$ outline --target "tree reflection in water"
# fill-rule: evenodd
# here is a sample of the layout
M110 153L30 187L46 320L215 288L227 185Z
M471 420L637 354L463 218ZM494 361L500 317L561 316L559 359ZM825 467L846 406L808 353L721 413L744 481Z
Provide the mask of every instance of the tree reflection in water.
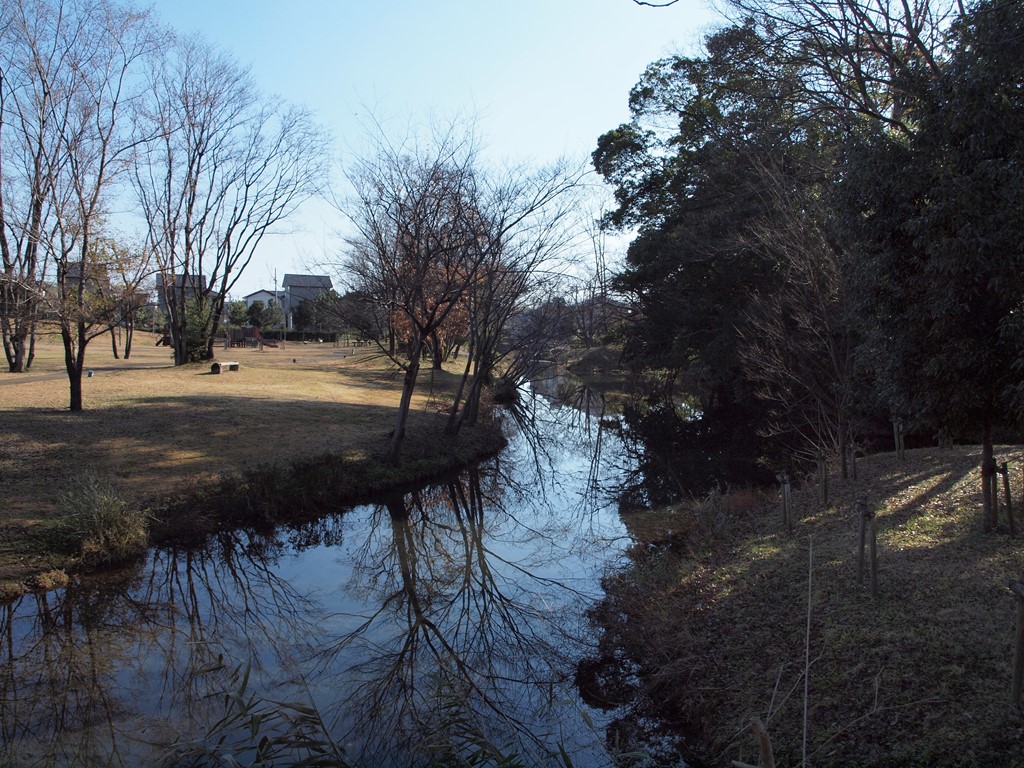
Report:
M485 494L480 471L471 470L445 486L435 486L405 498L393 498L377 509L376 533L361 552L351 588L376 597L377 610L365 616L357 627L321 650L320 666L345 695L352 740L358 740L367 723L383 723L388 737L370 746L367 764L378 765L386 755L451 751L455 754L479 741L530 751L535 761L557 754L558 745L576 738L583 721L573 706L567 706L575 660L587 650L578 621L581 596L572 584L545 573L551 569L539 560L515 561L502 552L504 536L545 538L545 533L520 526Z
M111 576L83 581L56 592L26 597L3 607L0 628L4 642L0 683L0 722L4 734L0 765L137 765L141 755L154 755L210 718L211 694L222 687L223 657L295 659L308 654L311 603L272 569L284 546L276 537L237 532L213 537L204 549L169 548L153 551L145 563Z
M611 503L594 490L614 472L615 449L596 453L596 422L537 400L528 407L529 431L520 428L501 457L454 479L378 505L334 512L309 525L261 533L240 531L212 537L203 548L165 547L113 578L85 580L59 592L23 598L0 611L0 765L150 764L171 749L208 743L210 726L223 715L224 696L239 665L252 665L252 686L268 700L312 702L358 765L410 765L459 756L483 742L524 755L525 762L542 764L563 745L581 765L609 764L598 721L596 733L587 718L605 718L581 704L574 688L575 663L593 650L583 611L599 594L600 571L621 549L624 532Z

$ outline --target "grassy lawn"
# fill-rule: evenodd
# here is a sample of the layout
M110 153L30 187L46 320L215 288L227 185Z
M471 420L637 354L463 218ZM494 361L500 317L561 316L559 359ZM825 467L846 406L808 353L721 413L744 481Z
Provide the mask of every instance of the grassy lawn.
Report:
M666 534L671 547L635 548L634 567L620 573L601 612L613 635L644 668L639 677L648 696L693 726L692 741L709 765L728 765L733 759L758 765L758 753L750 724L755 716L767 726L779 765L803 764L805 659L810 658L807 692L807 765L820 766L1024 766L1024 718L1011 704L1011 674L1015 637L1016 605L1005 580L1024 577L1021 470L1024 453L1019 447L997 448L997 458L1010 462L1018 534L1011 538L1002 505L1000 531L987 533L982 527L978 448L912 450L901 464L889 453L859 461L857 481L832 478L830 504L823 506L814 482L794 495L798 522L792 535L784 530L778 503L725 511L728 520L712 541L695 542L684 534ZM857 582L858 502L862 498L878 515L879 597Z
M154 334L138 333L130 360L114 360L108 337L95 340L87 350L87 366L95 373L83 379L84 412L73 414L68 409L68 386L59 339L45 336L37 344L37 356L29 374L0 373L0 476L4 481L4 502L0 507L0 581L9 588L42 571L65 567L67 563L41 545L30 532L60 516L62 494L75 479L87 473L112 481L120 491L143 506L194 494L225 477L265 465L280 464L328 452L356 462L375 462L387 446L399 398L400 380L371 349L290 342L275 348L218 350L218 360L240 362L240 371L213 375L208 364L173 367L167 347L156 347ZM454 374L422 372L408 427L403 462L443 466L447 444L437 438L444 422L439 412ZM494 448L494 434L463 436L459 450L473 452L472 440L480 439L482 453Z

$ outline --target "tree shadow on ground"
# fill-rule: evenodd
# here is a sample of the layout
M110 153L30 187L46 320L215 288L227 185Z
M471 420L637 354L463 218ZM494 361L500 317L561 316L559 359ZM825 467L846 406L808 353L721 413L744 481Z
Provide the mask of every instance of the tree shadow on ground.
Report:
M55 503L61 488L74 476L86 471L112 476L127 491L140 498L155 498L186 492L205 481L255 465L328 452L366 456L385 448L397 408L325 401L252 399L241 396L154 396L141 399L137 407L96 408L75 414L47 409L28 409L4 413L4 428L0 443L0 468L14 492L7 496L8 514L22 508L25 512ZM412 413L409 429L432 429L438 417L418 412Z

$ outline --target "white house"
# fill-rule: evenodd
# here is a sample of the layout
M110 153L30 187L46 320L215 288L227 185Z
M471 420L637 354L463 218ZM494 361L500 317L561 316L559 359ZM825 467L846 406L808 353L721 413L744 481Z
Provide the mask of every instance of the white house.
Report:
M278 291L276 292L269 290L262 289L243 297L247 307L251 307L257 300L263 302L264 306L269 306L272 302L282 307L285 305L286 295L284 291Z

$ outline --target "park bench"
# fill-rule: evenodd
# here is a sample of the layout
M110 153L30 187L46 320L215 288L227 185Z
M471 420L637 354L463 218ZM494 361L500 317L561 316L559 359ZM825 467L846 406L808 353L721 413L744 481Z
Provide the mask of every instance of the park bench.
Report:
M228 362L214 362L211 367L211 373L216 374L220 374L223 370L238 371L240 364L236 361L232 361Z

